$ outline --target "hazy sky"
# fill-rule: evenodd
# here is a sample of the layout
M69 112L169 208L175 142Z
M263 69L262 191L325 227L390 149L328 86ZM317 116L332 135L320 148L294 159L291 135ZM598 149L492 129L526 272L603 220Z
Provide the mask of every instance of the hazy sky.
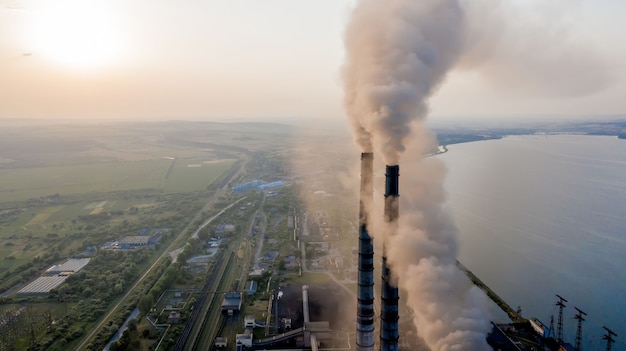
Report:
M195 0L175 1L153 0L0 0L0 118L232 119L275 118L343 118L341 70L343 58L343 32L354 0ZM432 113L437 119L449 116L489 116L563 114L624 114L626 91L626 49L624 44L626 0L530 0L524 1L466 0L468 4L466 53L432 101Z

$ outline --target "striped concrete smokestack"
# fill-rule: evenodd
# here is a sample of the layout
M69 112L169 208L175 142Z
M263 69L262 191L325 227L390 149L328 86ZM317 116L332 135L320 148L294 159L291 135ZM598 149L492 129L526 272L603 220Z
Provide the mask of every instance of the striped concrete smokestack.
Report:
M390 285L390 271L387 262L387 256L385 245L383 245L382 271L382 291L381 314L381 332L380 336L381 346L381 351L397 351L399 334L398 329L398 288ZM385 204L384 211L385 221L390 229L389 234L394 234L398 217L399 181L399 165L388 166L386 168L385 197Z
M372 240L369 234L367 226L367 216L372 204L373 196L373 153L361 153L361 174L360 197L359 222L359 247L358 270L357 313L357 326L356 349L359 351L374 351L374 277L373 273L374 269L374 252Z

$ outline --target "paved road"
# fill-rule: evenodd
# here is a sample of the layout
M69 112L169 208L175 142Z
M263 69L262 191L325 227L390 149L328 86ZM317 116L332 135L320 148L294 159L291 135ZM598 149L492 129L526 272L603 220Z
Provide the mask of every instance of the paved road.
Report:
M194 232L192 236L192 238L198 238L199 231L203 229L214 220L220 216L226 211L228 210L236 204L243 200L247 198L247 196L245 196L241 198L232 203L223 209L215 215L208 219L199 226Z

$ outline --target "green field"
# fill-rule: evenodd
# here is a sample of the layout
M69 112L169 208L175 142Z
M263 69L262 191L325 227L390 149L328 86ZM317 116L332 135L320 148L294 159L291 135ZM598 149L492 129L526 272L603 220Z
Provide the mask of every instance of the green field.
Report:
M74 165L8 169L0 170L0 201L5 202L25 201L29 199L43 197L58 193L64 196L71 195L145 189L158 189L169 166L172 161L163 159L156 160L127 162L101 163Z
M232 167L236 160L229 159L225 160L209 161L201 159L178 159L165 181L162 189L164 193L174 193L189 192L204 189L226 171Z
M194 159L181 159L177 160L168 175L168 171L173 160L165 159L87 164L76 165L5 169L0 169L0 203L6 203L22 201L44 197L57 193L63 196L84 195L139 190L153 190L157 192L171 193L188 192L204 189L234 164L235 160L210 161Z

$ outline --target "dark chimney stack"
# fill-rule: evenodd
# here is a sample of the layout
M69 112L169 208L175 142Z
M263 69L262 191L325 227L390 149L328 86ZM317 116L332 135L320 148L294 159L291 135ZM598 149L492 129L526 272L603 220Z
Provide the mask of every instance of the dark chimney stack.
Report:
M398 288L390 285L390 270L387 264L387 254L385 244L383 244L382 272L381 332L380 336L381 346L381 351L398 351L398 345L399 333L398 326L398 299L399 301ZM399 186L399 165L386 165L385 199L385 204L384 211L385 221L389 229L389 235L394 235L397 225L398 214Z
M359 222L359 246L358 269L357 312L357 328L356 347L358 351L374 351L374 277L373 273L374 269L374 252L373 243L368 231L367 224L368 222L367 217L371 209L373 198L373 153L361 153L361 174L360 197Z

